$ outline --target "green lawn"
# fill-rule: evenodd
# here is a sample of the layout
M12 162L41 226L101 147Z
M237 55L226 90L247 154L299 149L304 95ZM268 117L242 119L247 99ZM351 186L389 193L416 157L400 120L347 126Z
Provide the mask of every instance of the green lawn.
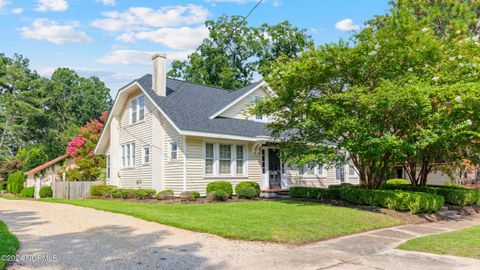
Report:
M19 247L19 243L16 237L10 233L6 225L1 221L0 222L0 269L4 269L6 264L6 256L14 255Z
M156 222L190 230L215 234L226 238L291 243L298 244L370 230L402 224L402 221L383 215L354 209L303 202L283 201L265 201L230 203L202 204L147 204L126 202L111 200L74 200L46 199L44 201L64 203L87 207L134 216L149 221Z
M398 247L399 249L424 252L446 255L450 255L468 257L480 259L480 226L473 227L453 232L439 234L417 238L408 241Z

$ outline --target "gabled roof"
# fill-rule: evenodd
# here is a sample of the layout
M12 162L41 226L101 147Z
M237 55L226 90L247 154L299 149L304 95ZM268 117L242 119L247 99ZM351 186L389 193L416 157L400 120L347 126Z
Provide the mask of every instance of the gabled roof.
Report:
M37 174L37 173L54 165L61 161L62 161L68 157L69 156L65 154L47 162L31 170L24 173L24 175L31 176Z
M166 87L167 87L166 96L160 96L156 94L152 88L152 76L148 74L132 81L118 91L118 92L112 109L104 129L96 146L95 153L100 154L104 151L109 139L110 125L113 115L119 113L129 93L138 87L154 105L175 129L181 135L254 141L261 141L270 138L270 132L266 127L265 123L248 120L231 118L220 117L210 118L211 116L234 103L240 100L241 97L264 84L264 82L258 82L237 90L229 90L211 87L176 79L167 78Z
M269 136L270 132L266 128L264 123L249 120L218 117L210 119L211 115L220 110L246 93L259 86L262 82L258 82L237 90L231 91L223 89L210 87L176 79L167 78L167 96L158 96L153 90L151 86L152 79L150 74L148 74L136 80L136 81L163 112L167 115L177 128L181 130L250 137Z

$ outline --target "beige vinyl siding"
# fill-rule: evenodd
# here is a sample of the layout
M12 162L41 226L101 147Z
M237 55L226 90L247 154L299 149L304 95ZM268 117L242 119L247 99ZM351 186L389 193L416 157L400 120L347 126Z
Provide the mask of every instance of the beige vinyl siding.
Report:
M219 115L219 116L224 117L242 119L247 119L250 117L250 113L248 111L248 107L253 104L253 97L257 96L264 97L268 96L268 95L263 88L259 88L247 96Z
M317 187L321 187L326 188L330 185L335 184L341 184L340 180L336 180L336 171L335 167L325 167L325 176L311 175L306 174L300 175L297 169L289 169L288 173L291 186L298 186ZM345 182L353 184L359 184L359 180L358 176L348 176L348 166L345 169Z
M135 165L130 168L122 168L120 163L120 187L125 188L152 188L152 165L142 165L142 150L143 146L150 145L152 144L152 134L151 130L152 122L152 113L156 108L145 95L145 117L143 121L130 125L129 122L129 104L131 99L141 94L140 89L130 95L127 100L127 102L123 107L120 119L120 145L116 146L120 148L122 144L133 142L135 143ZM120 156L118 160L121 164L121 150L119 150ZM140 183L136 184L138 180Z
M162 116L161 121L162 132L164 133L164 138L163 142L162 149L164 149L162 158L163 158L164 169L162 173L163 177L163 181L162 183L163 189L170 189L174 191L175 195L177 195L184 190L183 185L183 169L184 151L183 136L179 134L171 124ZM177 160L169 160L169 151L170 149L169 144L174 141L178 142L177 143Z
M234 189L237 183L244 181L253 181L260 184L261 178L261 169L260 156L252 154L252 143L241 141L236 141L213 139L198 137L189 137L186 138L187 146L187 191L199 191L201 195L205 195L206 187L209 182L224 180L232 183ZM245 176L204 176L204 169L205 164L204 157L204 142L231 144L246 145L247 155L247 169Z

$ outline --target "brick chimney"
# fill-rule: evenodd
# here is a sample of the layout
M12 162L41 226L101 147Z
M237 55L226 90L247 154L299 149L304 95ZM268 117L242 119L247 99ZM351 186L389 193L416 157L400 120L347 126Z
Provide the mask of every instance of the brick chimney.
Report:
M166 72L166 54L156 53L152 56L153 67L152 82L152 89L155 91L157 95L162 96L166 96L166 77L167 79Z

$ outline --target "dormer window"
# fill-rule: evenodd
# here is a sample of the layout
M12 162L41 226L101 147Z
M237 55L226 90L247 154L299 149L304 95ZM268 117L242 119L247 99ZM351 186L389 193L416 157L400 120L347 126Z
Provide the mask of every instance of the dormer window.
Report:
M143 121L145 117L145 100L144 95L139 95L131 100L130 103L130 124L134 124L138 122Z

